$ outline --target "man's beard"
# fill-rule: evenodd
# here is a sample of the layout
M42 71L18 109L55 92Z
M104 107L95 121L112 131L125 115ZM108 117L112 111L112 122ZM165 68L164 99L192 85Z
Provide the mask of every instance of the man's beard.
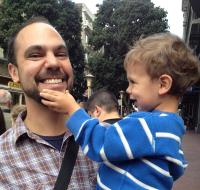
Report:
M27 86L25 87L22 83L22 88L27 97L28 97L34 100L38 103L44 105L41 102L42 99L40 95L40 91L39 91L37 86L38 86L39 83L48 78L61 78L66 81L68 81L68 76L64 74L64 73L57 69L53 70L54 69L50 69L48 70L47 70L35 76L34 81L35 81L35 85L31 87L27 87Z
M34 100L38 103L42 104L43 105L41 102L42 99L40 95L39 96L40 92L35 88L29 89L25 88L24 89L22 85L23 90L27 97L28 97Z

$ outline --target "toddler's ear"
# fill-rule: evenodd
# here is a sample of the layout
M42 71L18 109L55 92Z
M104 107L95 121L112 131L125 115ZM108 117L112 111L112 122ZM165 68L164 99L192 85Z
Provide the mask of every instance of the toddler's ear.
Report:
M159 94L162 95L168 93L172 86L172 84L173 80L172 80L171 76L167 75L168 74L165 74L161 75L159 79L160 83Z

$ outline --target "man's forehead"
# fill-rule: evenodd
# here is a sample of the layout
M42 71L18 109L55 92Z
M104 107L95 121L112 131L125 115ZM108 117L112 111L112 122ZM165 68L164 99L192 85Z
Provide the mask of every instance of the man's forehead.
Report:
M32 42L30 41L34 42L35 41L44 39L45 42L45 38L46 38L50 35L55 38L55 37L61 41L64 42L64 41L60 35L53 26L50 25L46 23L42 23L38 22L40 23L34 23L27 26L22 29L18 34L16 38L16 44L20 42Z

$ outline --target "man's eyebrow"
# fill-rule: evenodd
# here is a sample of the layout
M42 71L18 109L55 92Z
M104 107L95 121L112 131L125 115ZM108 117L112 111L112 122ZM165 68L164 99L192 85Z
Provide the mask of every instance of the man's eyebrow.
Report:
M41 51L43 49L42 46L38 45L33 45L35 46L31 46L27 48L25 52L25 56L28 56L29 53L35 50Z
M64 45L60 45L56 47L55 46L54 50L65 50L68 55L68 48Z

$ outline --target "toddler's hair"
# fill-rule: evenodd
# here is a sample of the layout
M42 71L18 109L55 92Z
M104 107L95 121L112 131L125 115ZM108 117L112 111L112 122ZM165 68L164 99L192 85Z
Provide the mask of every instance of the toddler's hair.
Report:
M187 88L194 84L199 80L200 76L200 62L198 58L194 55L192 50L188 47L186 45L179 37L170 33L157 33L159 34L154 34L143 39L139 39L132 48L127 54L125 58L124 65L125 71L129 65L134 64L144 64L147 72L152 80L158 78L163 74L167 74L171 76L173 81L172 86L169 93L173 95L179 96L183 95Z

